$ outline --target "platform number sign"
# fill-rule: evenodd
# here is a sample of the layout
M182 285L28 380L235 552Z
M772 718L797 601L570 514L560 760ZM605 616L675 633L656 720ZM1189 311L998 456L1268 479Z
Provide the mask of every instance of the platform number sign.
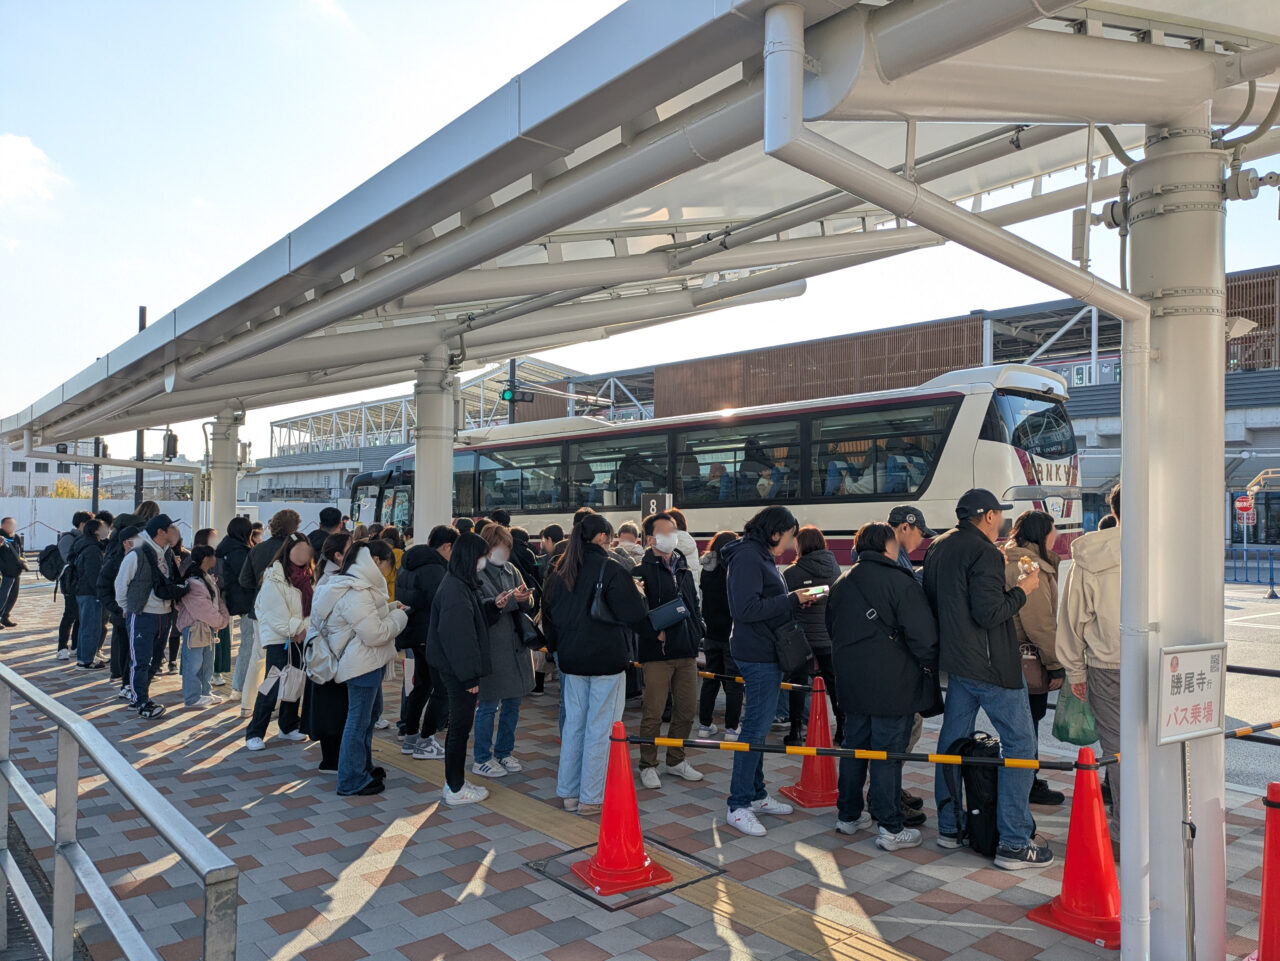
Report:
M642 497L643 515L647 517L653 514L667 511L674 506L674 499L671 493L658 493L656 494L644 494Z
M1209 644L1161 649L1158 744L1164 745L1224 733L1224 712L1225 644Z

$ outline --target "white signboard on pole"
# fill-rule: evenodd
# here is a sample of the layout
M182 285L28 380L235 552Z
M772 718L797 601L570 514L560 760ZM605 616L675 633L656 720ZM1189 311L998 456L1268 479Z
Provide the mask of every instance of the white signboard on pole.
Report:
M1161 649L1159 684L1159 702L1158 744L1165 745L1207 736L1221 736L1225 733L1224 712L1226 644L1207 644Z

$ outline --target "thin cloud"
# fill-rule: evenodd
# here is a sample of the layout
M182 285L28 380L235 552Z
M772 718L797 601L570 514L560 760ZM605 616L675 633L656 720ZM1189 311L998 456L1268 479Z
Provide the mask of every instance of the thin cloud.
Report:
M45 200L51 198L53 188L65 180L55 169L48 155L27 137L9 133L0 134L0 205L28 199Z
M354 27L348 15L337 0L307 0L308 5L316 12L325 18L336 22L348 27Z

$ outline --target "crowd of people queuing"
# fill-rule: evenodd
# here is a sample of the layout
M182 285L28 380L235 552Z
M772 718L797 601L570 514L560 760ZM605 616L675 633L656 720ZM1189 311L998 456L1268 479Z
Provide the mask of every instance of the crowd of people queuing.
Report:
M394 526L349 524L337 507L321 510L318 529L303 535L296 511L279 510L265 526L234 517L225 530L200 529L187 552L175 522L149 500L127 515L79 512L57 543L64 606L55 655L87 671L106 669L140 719L157 719L167 710L150 695L153 678L180 662L182 704L195 710L221 705L220 686L240 701L247 750L263 750L274 718L279 740L318 742L320 771L335 774L340 796L382 793L388 773L372 759L373 730L386 727L382 691L388 664L406 659L398 728L404 755L444 762L443 802L453 805L481 802L489 793L478 781L522 772L516 749L523 698L545 694L548 676L558 673L560 748L556 790L564 809L592 816L602 809L610 733L630 696L640 699L640 737L715 737L761 746L776 727L787 744L804 744L811 678L822 677L833 708L837 746L895 753L914 751L925 716L942 715L939 751L972 734L980 708L996 730L1005 758L1034 759L1050 693L1066 684L1093 708L1105 753L1118 751L1119 545L1120 490L1111 491L1108 524L1076 540L1059 605L1059 556L1053 516L1033 509L1007 523L1010 507L985 490L969 490L956 505L957 525L939 534L911 504L857 530L851 557L838 558L819 528L801 525L788 507L768 505L736 532L718 531L700 552L682 512L674 508L617 527L587 506L578 511L568 532L553 523L531 537L503 510L434 527L419 544ZM892 851L922 844L923 799L902 790L902 762L840 759L836 831L847 835L874 828L878 846ZM1061 805L1065 798L1027 768L1000 768L995 864L1010 870L1052 863L1049 847L1036 841L1031 805ZM725 822L747 836L765 835L761 816L789 816L792 807L768 793L762 752L734 752ZM642 745L638 754L642 787L661 790L663 776L702 781L683 748ZM965 813L951 794L956 783L936 767L937 845L952 849L965 843ZM0 522L0 625L13 626L6 605L24 565L10 517ZM780 636L801 635L809 653L801 668L784 673ZM724 694L723 729L713 722L721 690ZM110 657L97 658L111 629ZM232 622L240 643L232 665ZM928 539L921 567L912 563Z

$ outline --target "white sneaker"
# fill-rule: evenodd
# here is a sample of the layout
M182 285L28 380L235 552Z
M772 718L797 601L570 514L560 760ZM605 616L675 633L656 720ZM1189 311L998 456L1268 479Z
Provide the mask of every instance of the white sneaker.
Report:
M224 686L227 682L222 674L214 674L210 682L212 686Z
M444 758L445 754L443 746L436 740L434 736L430 736L426 741L419 741L417 746L413 753L413 759L422 760L440 760Z
M214 698L211 696L202 696L191 706L198 708L206 708L221 702L219 700Z
M233 699L238 700L242 699L242 692L238 690L233 687L230 692L230 697Z
M128 701L133 701L133 695L130 687L126 685L121 688L118 695L120 699Z
M447 805L454 806L478 802L487 798L489 794L487 789L464 781L463 787L456 793L451 791L446 784L442 791L443 800Z
M472 764L472 772L480 776L488 778L498 778L506 776L507 770L495 760L491 759L485 762Z
M687 781L699 781L703 779L704 775L691 766L687 760L675 766L668 766L668 772Z
M58 651L56 656L58 660L64 661L70 658L70 650L65 648Z
M380 717L373 725L376 730L384 730L390 726L390 722L384 717Z
M905 828L898 833L894 833L881 826L875 842L877 847L886 851L895 851L901 849L919 847L922 843L922 835L919 830L912 828Z
M723 740L728 741L737 741L739 736L739 729L735 728L726 728L723 735Z
M401 750L402 754L411 755L416 751L421 742L418 734L404 736L401 740Z
M763 825L759 821L751 808L743 808L728 813L726 821L729 826L748 836L764 836L767 832Z
M505 757L497 759L499 764L509 773L519 773L523 771L523 767L519 760L512 755L509 755Z
M660 777L656 768L642 768L640 774L641 783L643 787L647 789L661 789L661 784Z
M753 810L758 812L775 815L789 815L793 813L793 806L784 802L778 801L767 795L763 799L752 802L751 806Z
M579 800L575 796L570 798L562 798L562 804L563 810L567 812L573 812L577 810L579 806Z
M858 831L869 829L873 820L869 812L864 810L855 821L849 821L837 820L836 825L836 831L842 834L849 835L855 835Z
M263 738L249 738L245 743L246 748L251 751L262 751L266 746Z
M307 735L296 729L290 732L278 734L280 738L291 742L299 742L307 740Z
M699 726L698 733L698 737L702 739L712 738L718 731L718 727L714 724L706 726Z

